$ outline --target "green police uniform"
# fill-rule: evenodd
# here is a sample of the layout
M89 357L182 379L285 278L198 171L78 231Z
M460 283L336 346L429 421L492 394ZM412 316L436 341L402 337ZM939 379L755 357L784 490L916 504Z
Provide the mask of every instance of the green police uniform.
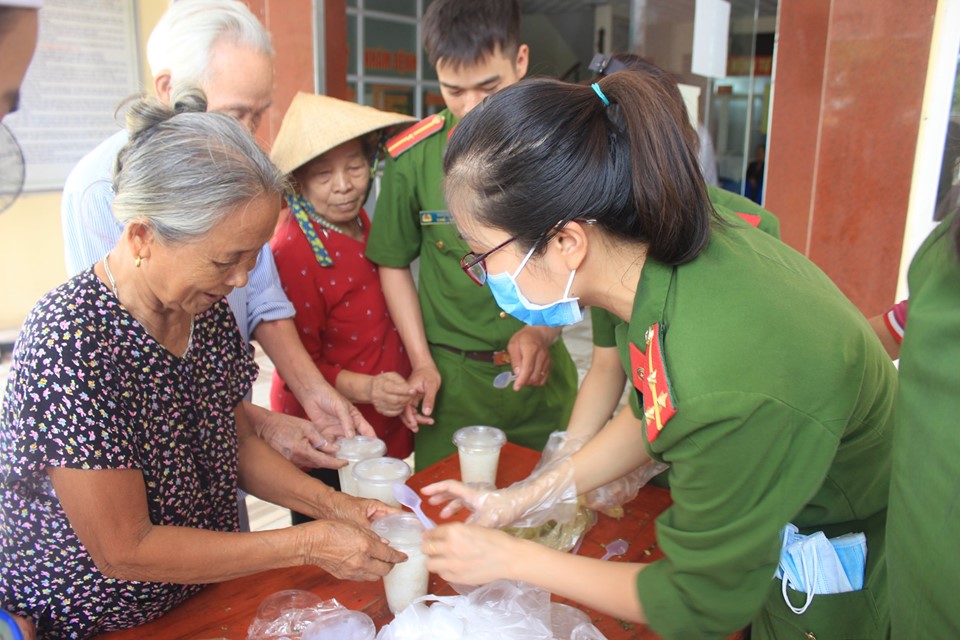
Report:
M721 218L736 226L752 226L780 240L780 227L778 218L771 212L761 207L753 201L738 194L707 184L708 197ZM611 348L616 346L615 326L623 322L607 310L592 306L591 312L593 344L598 347Z
M896 639L952 640L960 637L960 611L956 599L960 586L960 515L957 511L960 489L956 470L960 449L958 418L960 414L960 261L954 249L950 219L933 231L915 256L909 271L909 317L900 353L900 385L897 410L888 526L892 637Z
M616 327L616 340L632 389L631 406L644 424L648 452L653 458L670 464L672 506L657 519L658 543L666 556L638 573L637 590L651 627L665 638L720 638L751 623L754 638L882 638L887 633L888 617L884 540L896 372L866 320L818 268L783 243L741 224L715 225L708 246L694 261L674 268L648 258L643 267L630 320ZM795 615L783 601L780 581L773 578L780 557L780 531L790 521L804 533L822 530L828 537L863 531L868 541L865 589L844 594L816 595L805 614ZM795 607L803 604L805 595L787 590Z
M545 387L526 387L519 391L492 388L493 377L511 367L472 359L463 352L505 352L509 340L524 324L500 310L488 288L475 285L460 269L460 259L470 250L457 231L446 209L442 188L442 159L446 142L457 121L448 109L439 114L443 119L443 126L416 141L396 157L388 158L367 247L367 256L377 264L390 267L406 267L420 257L418 294L427 338L442 380L433 415L436 424L424 427L415 438L416 464L419 470L455 451L451 434L464 425L486 424L502 428L511 442L541 450L551 432L566 427L578 386L576 368L561 338L551 347L552 369Z

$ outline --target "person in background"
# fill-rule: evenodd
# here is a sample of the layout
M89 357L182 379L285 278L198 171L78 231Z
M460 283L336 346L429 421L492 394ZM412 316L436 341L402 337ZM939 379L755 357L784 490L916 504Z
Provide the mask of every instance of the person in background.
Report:
M813 263L772 236L719 215L709 200L688 135L689 119L656 81L641 74L621 72L586 87L549 80L524 81L495 95L461 122L445 155L446 193L455 223L472 250L462 263L472 278L559 313L575 305L600 306L623 320L616 337L623 368L631 382L631 411L622 411L579 451L515 486L491 491L448 480L422 489L434 504L451 500L441 517L466 504L479 525L500 526L536 515L570 496L582 495L654 460L669 464L672 505L657 518L657 541L665 557L649 564L613 563L567 554L475 524L445 524L424 534L429 569L455 584L478 584L502 578L526 581L621 619L645 623L664 638L724 637L751 624L753 639L796 637L885 637L889 626L885 542L896 371L862 314ZM787 550L791 522L809 541L799 551L817 576L774 578ZM867 549L842 568L830 539L862 534ZM816 563L826 550L834 554L834 564ZM818 588L821 582L839 588L834 594Z
M960 189L954 185L954 200L945 220L929 235L912 260L909 270L909 321L899 346L899 380L887 535L888 539L892 638L960 638L960 616L954 595L960 587L960 556L954 543L960 533L960 522L955 507L960 496L955 464L960 451L957 418L960 413L960 225L960 209L956 208Z
M448 139L459 121L489 96L521 79L526 73L529 51L519 40L520 9L517 0L434 0L423 19L424 47L436 71L447 108L387 142L388 156L366 256L378 265L386 302L414 368L409 382L422 393L421 412L435 420L434 426L420 430L415 439L415 463L419 470L456 451L450 437L460 426L487 424L502 428L511 442L541 450L551 432L567 424L576 390L577 372L556 327L527 326L500 310L490 292L463 281L458 262L468 248L458 234L447 208L442 182L442 160ZM491 386L496 375L511 370L516 377L510 391ZM419 287L415 286L409 265L419 257Z
M141 624L168 611L207 584L280 567L314 564L343 579L375 580L405 557L389 547L368 527L371 520L397 511L379 502L346 496L305 475L255 435L243 405L258 369L223 296L244 283L275 226L285 179L238 121L224 114L206 113L200 90L185 89L163 102L145 98L128 113L129 143L118 153L113 211L125 225L120 241L104 258L43 297L28 316L16 345L0 426L0 606L32 619L41 639L80 639ZM235 501L238 485L261 498L311 514L317 522L275 531L240 533Z
M179 86L197 85L205 92L210 110L233 116L252 133L272 102L273 75L272 48L268 33L244 4L236 0L178 0L164 13L148 40L147 51L157 97L166 102ZM264 245L250 274L248 285L233 289L227 298L245 340L256 339L299 399L310 421L296 419L248 404L251 420L258 433L297 465L308 467L336 467L341 463L332 457L335 447L332 443L338 435L353 435L355 428L372 435L372 430L355 408L326 382L299 341L293 319L294 309L283 293L269 246ZM63 193L62 216L68 273L76 275L103 258L117 242L124 229L113 216L110 178L119 150L127 143L128 133L122 130L95 148L77 164L66 180Z
M747 165L746 175L745 196L757 203L762 203L763 197L763 189L765 166L765 145L761 144L756 147L754 159Z
M0 67L0 122L7 115L17 110L19 103L19 90L35 50L38 36L38 10L41 5L41 0L0 0L0 59L3 63Z
M329 97L300 92L293 98L272 148L271 159L291 180L291 190L285 195L289 211L277 229L270 244L285 293L296 309L295 323L302 343L327 381L356 406L386 444L386 456L404 459L413 452L413 433L424 418L417 413L418 392L405 380L412 371L397 330L390 318L375 265L363 255L371 224L364 208L385 130L414 119ZM280 373L275 371L272 382L271 409L293 416L306 417L302 406ZM339 489L337 473L318 468L310 474ZM303 516L294 513L295 524Z

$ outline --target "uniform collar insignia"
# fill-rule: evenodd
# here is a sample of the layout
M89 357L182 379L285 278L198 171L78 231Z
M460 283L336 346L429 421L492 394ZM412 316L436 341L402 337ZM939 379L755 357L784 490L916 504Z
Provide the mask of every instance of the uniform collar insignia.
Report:
M649 327L645 333L645 350L640 350L633 341L629 343L632 382L634 386L642 395L647 438L649 442L653 442L677 411L676 405L671 391L663 355L663 343L660 323L655 323Z

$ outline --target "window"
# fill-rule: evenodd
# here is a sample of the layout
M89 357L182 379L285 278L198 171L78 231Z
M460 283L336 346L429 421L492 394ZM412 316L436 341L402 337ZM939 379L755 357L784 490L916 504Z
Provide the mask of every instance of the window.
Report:
M354 95L350 97L359 103L385 110L410 114L420 118L444 109L435 74L422 50L420 20L428 0L349 0L347 4L347 21L349 54L347 82Z

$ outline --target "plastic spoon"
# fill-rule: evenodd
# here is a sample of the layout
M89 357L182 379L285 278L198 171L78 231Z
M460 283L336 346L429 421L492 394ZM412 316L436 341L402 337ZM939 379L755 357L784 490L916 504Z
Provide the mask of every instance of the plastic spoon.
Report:
M623 555L629 549L629 543L623 539L615 539L606 545L606 551L601 560L607 560L615 556Z
M428 517L424 514L420 506L422 501L418 493L407 485L402 483L392 483L392 491L394 496L400 504L411 509L426 529L436 528L436 524Z
M507 388L511 382L515 380L518 377L510 371L505 371L495 376L493 383L493 387L499 389Z

